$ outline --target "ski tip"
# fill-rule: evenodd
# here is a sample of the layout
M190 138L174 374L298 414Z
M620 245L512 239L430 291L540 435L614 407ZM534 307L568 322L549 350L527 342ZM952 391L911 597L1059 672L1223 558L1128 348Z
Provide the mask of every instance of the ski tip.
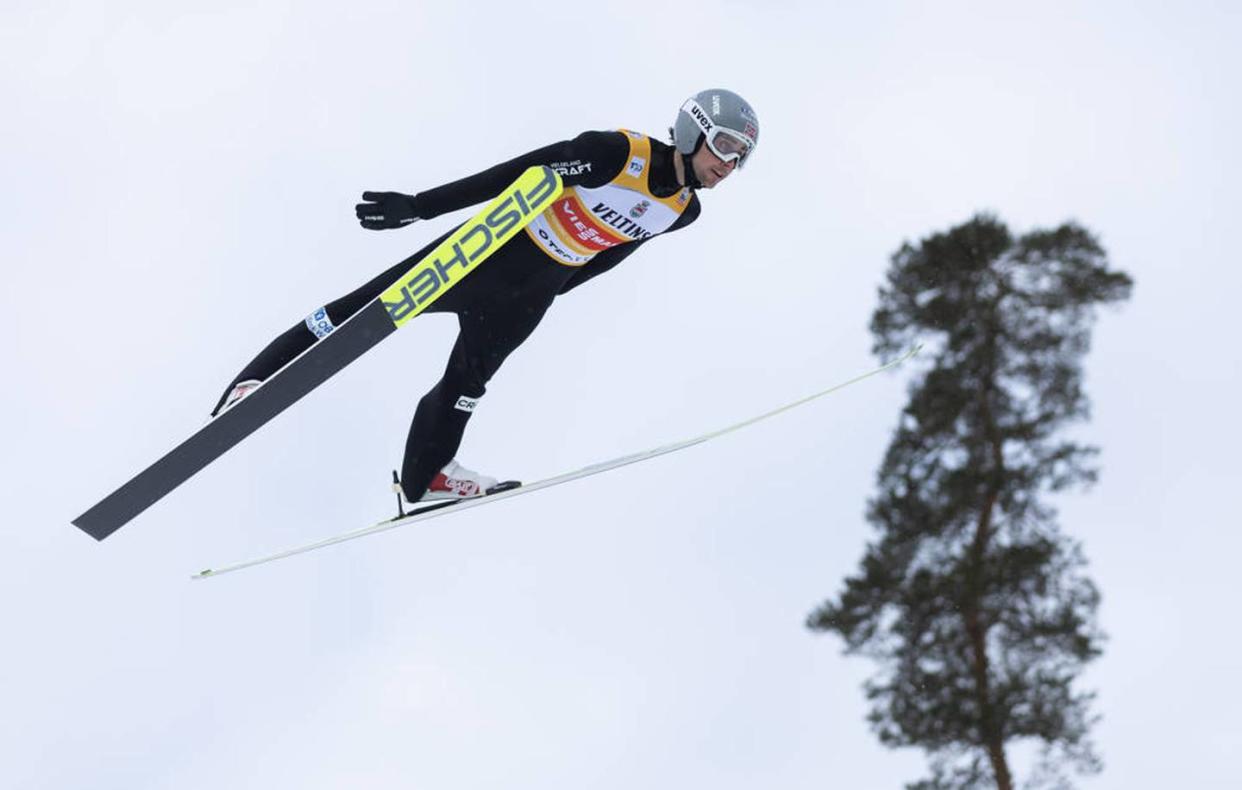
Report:
M916 343L910 347L902 354L891 359L886 365L888 367L894 367L903 363L909 360L918 354L924 347L922 343Z
M204 569L198 573L191 576L191 580L198 579L202 579L207 578L214 575L215 571L212 569Z

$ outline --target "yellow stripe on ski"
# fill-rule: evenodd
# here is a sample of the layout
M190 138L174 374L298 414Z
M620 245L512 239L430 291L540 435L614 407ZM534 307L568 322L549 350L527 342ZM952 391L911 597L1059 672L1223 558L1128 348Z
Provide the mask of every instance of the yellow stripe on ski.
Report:
M381 298L395 326L399 327L422 312L536 217L562 194L563 184L560 175L545 166L536 166L528 169L511 185L481 211L464 224L381 294Z

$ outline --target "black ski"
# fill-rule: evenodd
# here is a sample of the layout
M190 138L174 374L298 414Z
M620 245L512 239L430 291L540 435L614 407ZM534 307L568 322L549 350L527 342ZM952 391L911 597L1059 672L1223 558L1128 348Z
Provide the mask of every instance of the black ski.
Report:
M216 417L179 445L71 522L98 540L104 539L238 443L396 330L382 302L375 300L286 366L235 406Z
M71 522L97 540L104 539L329 378L337 373L423 310L524 227L562 193L561 177L547 167L532 167L478 214L458 229L384 293L292 361L229 410L217 416L181 444Z

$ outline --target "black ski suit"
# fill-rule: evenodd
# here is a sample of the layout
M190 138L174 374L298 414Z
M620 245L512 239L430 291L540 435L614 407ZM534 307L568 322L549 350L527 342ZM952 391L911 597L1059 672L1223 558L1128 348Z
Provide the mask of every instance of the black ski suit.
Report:
M437 472L455 456L474 405L501 364L534 330L555 297L614 267L655 235L635 230L638 224L611 211L603 214L621 242L595 253L584 264L572 265L558 258L531 233L519 233L488 260L429 307L428 312L452 312L458 316L460 330L442 379L419 401L407 439L401 475L403 489L408 500L418 500ZM530 166L547 165L560 172L566 187L600 188L636 174L635 140L639 140L651 161L643 162L646 191L658 201L672 204L671 197L678 196L680 215L663 233L679 229L696 220L701 208L695 193L679 185L674 168L675 148L645 136L619 131L588 131L575 138L540 148L477 174L413 196L416 217L429 219L492 199ZM215 407L218 412L235 383L251 379L264 380L317 341L309 322L301 322L280 335L237 375ZM350 293L325 305L327 318L337 326L374 299L449 235L450 231ZM641 205L629 214L642 220Z

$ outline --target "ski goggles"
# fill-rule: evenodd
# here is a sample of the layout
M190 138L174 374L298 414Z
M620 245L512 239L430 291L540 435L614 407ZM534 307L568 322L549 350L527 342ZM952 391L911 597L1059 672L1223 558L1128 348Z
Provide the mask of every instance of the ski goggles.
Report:
M736 161L738 169L742 167L755 146L755 142L753 138L741 132L718 125L712 121L710 116L693 98L686 101L682 108L697 124L704 135L709 150L724 162Z

